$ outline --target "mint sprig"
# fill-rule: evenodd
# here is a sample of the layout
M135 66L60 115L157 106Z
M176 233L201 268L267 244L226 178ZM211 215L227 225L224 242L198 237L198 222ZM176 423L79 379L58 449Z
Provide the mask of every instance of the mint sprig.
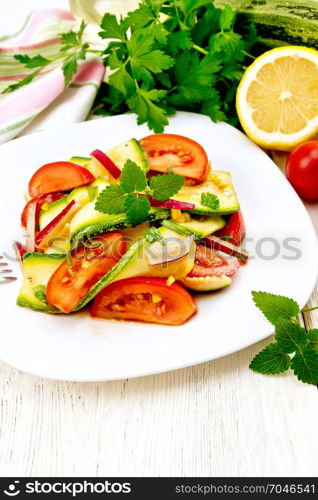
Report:
M160 174L150 180L149 185L145 171L138 166L134 161L127 160L122 171L118 184L107 186L99 195L95 205L95 209L102 213L111 214L125 213L130 223L133 227L143 222L147 219L151 206L148 196L152 196L155 200L164 201L168 199L179 191L183 185L185 180L183 176L171 172L166 174Z
M217 196L211 193L207 192L203 192L201 195L201 205L202 205L209 208L213 210L217 210L219 208L220 204L220 202Z
M272 343L255 356L250 364L250 368L257 372L270 375L279 374L284 372L291 368L296 376L301 382L315 385L318 385L318 330L311 330L307 333L305 329L298 324L297 317L301 309L295 300L286 297L265 292L256 292L252 292L254 303L262 312L267 319L275 326L275 338L276 342Z

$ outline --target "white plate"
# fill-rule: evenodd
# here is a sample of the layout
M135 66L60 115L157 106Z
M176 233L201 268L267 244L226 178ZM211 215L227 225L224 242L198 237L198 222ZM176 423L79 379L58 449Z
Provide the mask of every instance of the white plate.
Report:
M248 238L252 241L247 245L254 255L249 264L240 270L231 287L220 292L202 295L198 299L199 313L184 326L171 327L137 323L94 320L85 312L66 317L56 317L17 307L15 303L21 281L0 287L1 320L0 355L2 360L29 373L54 379L86 381L107 380L134 377L176 369L220 357L254 343L271 334L273 329L253 304L250 290L262 290L294 297L303 307L315 284L318 268L316 235L302 203L269 157L236 129L226 124L214 124L207 117L189 113L180 113L173 118L165 131L188 136L200 142L207 151L214 168L231 172L245 218ZM66 129L30 135L1 146L0 151L1 178L0 193L1 228L1 253L10 251L10 242L20 236L19 218L23 203L23 194L32 173L42 164L76 155L86 156L95 148L107 149L134 136L138 139L150 133L146 126L136 126L135 117L130 114L87 122L72 126ZM286 238L298 238L290 245L298 248L301 255L294 259L287 259L295 254L286 248ZM272 254L276 247L276 258L263 258ZM13 263L15 272L19 272L18 265Z

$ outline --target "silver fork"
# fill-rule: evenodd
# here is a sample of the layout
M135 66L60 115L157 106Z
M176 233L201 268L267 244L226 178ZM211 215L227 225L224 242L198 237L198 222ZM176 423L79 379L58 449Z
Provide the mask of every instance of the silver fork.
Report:
M4 261L4 256L0 255L0 285L10 283L16 280L18 279L10 273L14 272L12 270L8 268L8 263Z

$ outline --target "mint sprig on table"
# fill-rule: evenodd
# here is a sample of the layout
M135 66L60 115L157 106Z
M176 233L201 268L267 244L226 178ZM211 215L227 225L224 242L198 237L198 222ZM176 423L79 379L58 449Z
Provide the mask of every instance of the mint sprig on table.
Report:
M151 206L148 196L152 196L155 200L162 201L167 200L178 192L184 184L185 180L183 176L170 172L166 174L160 174L151 178L149 184L145 171L140 168L134 161L127 160L122 171L118 184L107 186L98 196L95 206L96 210L108 214L116 214L125 213L132 226L135 226L145 221L149 213Z
M300 326L297 319L297 315L301 312L298 304L292 299L286 297L263 292L254 292L252 294L255 305L261 310L264 315L275 327L275 342L270 344L254 357L250 365L251 369L259 373L272 375L282 373L290 369L292 369L296 377L302 382L315 385L318 385L318 329L313 329L306 332L305 328Z
M145 123L156 132L161 132L168 123L168 116L179 110L196 111L209 116L214 121L224 120L234 124L238 123L235 107L235 99L236 89L245 68L255 58L250 53L258 39L254 24L236 23L236 14L229 5L222 9L216 8L211 0L143 0L137 9L119 20L113 14L105 13L101 23L100 39L110 41L105 49L100 49L93 43L87 43L83 38L85 23L81 24L79 30L61 34L61 50L59 55L50 59L38 54L34 57L19 54L15 57L28 68L34 70L26 77L4 90L10 92L30 82L43 70L51 69L54 64L61 63L66 85L70 83L77 69L78 62L85 59L88 53L95 53L103 58L104 65L112 70L109 75L108 82L103 83L98 94L93 110L95 114L114 115L132 111L138 115L138 123Z

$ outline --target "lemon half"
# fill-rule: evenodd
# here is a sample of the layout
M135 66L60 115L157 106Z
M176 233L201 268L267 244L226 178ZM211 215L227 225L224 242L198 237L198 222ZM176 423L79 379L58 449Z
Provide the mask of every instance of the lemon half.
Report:
M267 148L289 151L298 144L311 137L318 131L318 51L304 47L290 46L273 49L258 57L250 67L245 72L238 88L236 102L237 110L241 124L248 136L256 143Z

